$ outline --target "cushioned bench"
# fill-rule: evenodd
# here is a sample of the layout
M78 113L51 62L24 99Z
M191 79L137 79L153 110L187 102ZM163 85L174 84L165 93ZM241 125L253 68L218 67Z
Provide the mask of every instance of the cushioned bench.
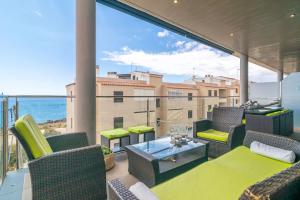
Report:
M109 148L111 148L111 147L110 143L112 139L113 140L118 139L119 141L120 151L127 143L127 145L130 144L130 138L129 133L128 131L121 128L117 128L117 129L108 130L104 131L101 131L101 145L103 145Z
M153 127L151 127L142 125L140 126L129 127L128 130L130 134L130 140L131 144L134 144L139 143L139 136L143 134L144 142L150 141L155 139L155 132Z
M196 199L207 200L233 200L237 199L244 200L294 200L299 199L300 193L300 143L294 140L284 137L252 131L248 131L242 146L238 147L216 159L208 161L176 177L151 188L152 192L161 200L192 200ZM257 141L269 145L279 148L292 151L296 154L296 159L297 163L293 164L283 162L251 152L249 148L253 141ZM138 199L127 189L137 181L134 182L125 178L123 181L117 180L108 182L110 195L117 199L126 200L129 195L131 199Z

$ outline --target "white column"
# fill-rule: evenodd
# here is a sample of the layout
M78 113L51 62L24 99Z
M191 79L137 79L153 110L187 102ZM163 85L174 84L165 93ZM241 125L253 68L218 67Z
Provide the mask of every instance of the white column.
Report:
M76 89L75 112L75 131L83 131L87 133L89 142L91 144L96 144L96 0L76 0Z
M277 72L277 81L280 82L283 80L283 60L282 62L281 60L280 65Z
M280 64L279 68L277 72L277 82L279 83L278 87L279 103L281 106L282 100L282 87L283 73L284 75L283 70L283 61L281 61Z
M240 100L241 104L242 104L248 101L248 55L241 54L240 57Z

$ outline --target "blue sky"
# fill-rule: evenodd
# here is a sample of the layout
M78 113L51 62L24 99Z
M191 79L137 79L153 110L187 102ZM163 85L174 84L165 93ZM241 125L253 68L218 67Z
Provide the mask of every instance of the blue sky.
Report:
M65 85L74 81L75 75L75 0L5 0L1 2L0 13L0 93L9 94L65 94ZM97 64L100 65L101 76L105 76L108 71L116 71L122 73L127 73L135 69L160 73L164 75L165 81L180 82L190 77L194 73L200 76L207 74L224 75L238 78L238 59L234 57L193 41L141 20L104 6L97 3ZM257 81L276 81L276 74L254 65L250 65L250 80Z

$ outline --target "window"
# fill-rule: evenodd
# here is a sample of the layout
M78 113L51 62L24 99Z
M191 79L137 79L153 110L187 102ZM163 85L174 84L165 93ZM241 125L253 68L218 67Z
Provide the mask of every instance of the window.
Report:
M114 123L114 129L119 128L123 128L123 117L115 117L114 119L113 117Z
M208 105L208 110L209 112L212 111L212 105Z
M192 98L193 94L192 93L188 93L188 101L192 101L193 97Z
M238 104L238 99L234 100L236 101L236 104Z
M214 90L214 96L218 96L217 91L218 90Z
M160 98L156 98L156 108L160 108Z
M114 91L114 102L117 103L122 103L123 101L123 91Z
M235 92L236 90L236 94L238 94L238 88L236 88Z
M193 116L192 111L192 110L188 110L188 118L192 118L192 114Z
M157 117L156 122L157 127L160 127L160 118L158 118Z
M168 97L169 95L168 99L180 99L175 97L179 96L182 96L183 94L182 90L169 90L168 93Z
M208 90L208 96L212 96L212 91L210 90Z

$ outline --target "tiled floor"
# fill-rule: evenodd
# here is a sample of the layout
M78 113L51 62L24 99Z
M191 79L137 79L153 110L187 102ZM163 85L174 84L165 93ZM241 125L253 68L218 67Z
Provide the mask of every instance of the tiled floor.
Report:
M18 200L22 199L22 196L23 188L27 188L28 187L23 187L24 185L24 178L25 174L28 174L28 170L26 169L21 169L23 170L19 170L16 172L9 172L6 177L5 180L0 188L0 199L3 200Z
M123 152L115 155L115 166L111 170L107 172L107 180L112 180L116 178L124 177L124 176L128 175L128 163L127 156L125 152Z

